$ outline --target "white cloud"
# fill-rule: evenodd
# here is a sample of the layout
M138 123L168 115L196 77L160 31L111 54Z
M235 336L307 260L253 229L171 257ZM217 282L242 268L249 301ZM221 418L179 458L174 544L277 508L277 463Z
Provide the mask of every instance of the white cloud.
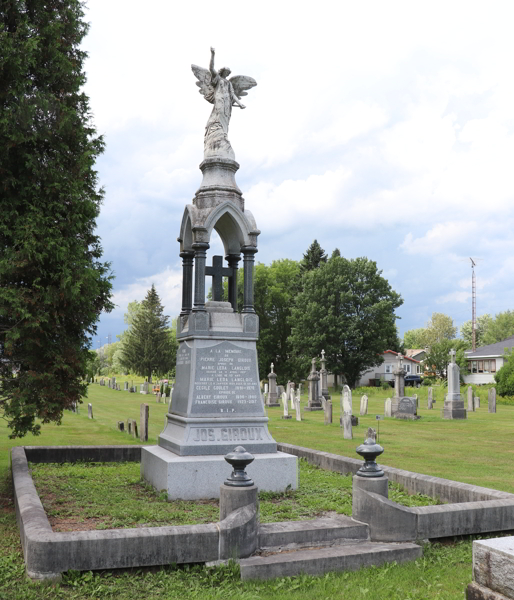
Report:
M451 248L461 244L464 239L469 240L476 236L479 229L478 223L471 221L468 222L455 221L451 222L438 223L423 236L418 238L414 238L412 233L408 233L399 248L410 254L434 255L446 252Z

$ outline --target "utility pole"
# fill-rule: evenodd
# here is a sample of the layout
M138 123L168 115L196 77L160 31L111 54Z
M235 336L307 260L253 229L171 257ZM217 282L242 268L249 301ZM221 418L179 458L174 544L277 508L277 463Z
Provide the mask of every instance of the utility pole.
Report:
M472 351L475 352L476 348L476 278L474 269L476 265L475 261L470 257L472 272Z

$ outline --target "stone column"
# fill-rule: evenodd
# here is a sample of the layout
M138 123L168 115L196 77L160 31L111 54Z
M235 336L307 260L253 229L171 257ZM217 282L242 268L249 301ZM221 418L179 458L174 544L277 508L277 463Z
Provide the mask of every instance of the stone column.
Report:
M311 371L307 379L308 379L309 390L308 405L304 410L309 411L314 411L323 410L321 401L318 395L318 384L320 377L316 369L316 359L313 357L312 362Z
M234 311L237 312L237 278L238 264L240 260L240 255L236 254L230 254L225 257L227 261L228 265L232 270L232 276L228 280L228 300L231 304Z
M325 397L328 401L331 399L328 389L328 373L326 369L326 365L325 352L323 349L321 352L321 367L320 371L321 389L321 395Z
M489 389L488 396L488 412L491 413L496 413L496 389L497 388L493 387Z
M398 405L401 398L405 396L405 372L403 368L403 355L398 354L398 364L397 368L393 373L395 380L395 384L394 389L395 391L391 406L391 413L394 417L398 409Z
M252 246L242 246L244 269L244 299L242 313L255 313L254 306L253 273L254 261L254 255L258 251L256 247Z
M198 242L193 244L193 247L195 251L195 278L194 301L194 306L193 311L205 311L205 274L207 249L209 248L209 244L205 242Z
M473 390L471 386L468 386L467 391L467 409L469 412L473 412L474 410L473 394Z
M268 397L268 406L279 406L278 397L277 386L276 384L277 374L274 373L274 365L275 364L271 363L271 371L268 375L269 392Z
M456 352L452 349L450 352L451 361L447 369L448 390L442 411L442 417L446 419L466 419L467 415L463 400L461 399L460 388L460 370L458 364L456 364L455 359Z
M149 405L145 403L140 404L140 442L144 442L148 441L149 411Z
M193 276L193 260L195 253L192 251L185 251L180 253L180 255L183 260L183 270L182 293L182 307L180 315L182 316L187 315L192 311Z

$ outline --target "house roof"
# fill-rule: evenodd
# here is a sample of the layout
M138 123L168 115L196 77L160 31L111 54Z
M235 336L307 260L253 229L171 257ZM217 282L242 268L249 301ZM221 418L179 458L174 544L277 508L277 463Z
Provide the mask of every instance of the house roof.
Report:
M485 356L503 356L505 348L514 348L514 335L499 342L492 344L480 347L474 352L466 352L467 358L477 358Z
M421 362L408 356L404 356L404 360L408 360L418 364ZM387 354L389 353L397 356L400 353L391 350L387 350L382 354Z
M419 354L425 352L425 349L406 349L405 352L407 357L414 357Z

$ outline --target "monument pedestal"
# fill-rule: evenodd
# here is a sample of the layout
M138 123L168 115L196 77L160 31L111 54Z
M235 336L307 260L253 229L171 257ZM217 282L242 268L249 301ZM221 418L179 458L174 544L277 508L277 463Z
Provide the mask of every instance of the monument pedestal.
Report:
M449 419L467 419L467 412L464 406L464 401L445 401L441 414L442 418Z
M220 486L231 474L232 468L225 460L223 455L211 455L179 456L159 446L142 447L141 464L141 476L158 491L166 490L170 499L196 500L200 499L219 498ZM255 460L245 469L260 491L283 492L289 485L292 490L298 488L297 457L281 452L254 454Z
M451 361L447 367L448 390L441 413L442 418L447 419L467 419L467 413L464 407L464 402L461 398L460 389L460 370L458 365L455 361L456 350L450 350Z

